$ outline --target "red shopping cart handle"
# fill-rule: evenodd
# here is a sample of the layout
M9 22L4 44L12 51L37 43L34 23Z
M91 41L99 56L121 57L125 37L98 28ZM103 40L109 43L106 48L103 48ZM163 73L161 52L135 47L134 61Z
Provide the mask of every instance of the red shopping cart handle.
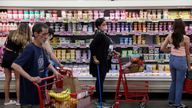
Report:
M56 77L57 76L53 75L52 76L41 78L41 80L47 80L52 79Z
M53 74L52 76L41 78L42 81L46 81L47 80L56 78L55 74L54 76ZM64 78L65 77L61 75L60 78ZM37 82L32 82L35 83Z

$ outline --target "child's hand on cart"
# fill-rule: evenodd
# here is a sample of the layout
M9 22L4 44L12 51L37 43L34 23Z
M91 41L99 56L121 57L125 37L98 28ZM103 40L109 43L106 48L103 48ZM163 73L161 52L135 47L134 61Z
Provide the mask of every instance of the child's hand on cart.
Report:
M38 76L36 77L31 77L30 80L32 82L39 83L43 80Z
M62 78L63 77L57 70L54 74L57 79Z

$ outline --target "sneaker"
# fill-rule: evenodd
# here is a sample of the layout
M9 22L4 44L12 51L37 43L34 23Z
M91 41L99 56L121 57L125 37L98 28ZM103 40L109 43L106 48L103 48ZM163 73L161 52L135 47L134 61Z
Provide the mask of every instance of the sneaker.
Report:
M106 102L102 102L102 105L105 106L110 106L112 105Z
M175 108L187 108L189 107L183 104L179 105L181 106L175 106Z
M171 107L175 106L175 104L171 102L170 102L167 104Z
M11 100L8 102L4 103L5 106L10 105L16 104L16 101L12 100Z
M102 102L102 108L111 108L111 104L105 103L106 102ZM97 107L98 108L100 108L100 103L99 102L95 102L95 103Z
M15 105L20 106L20 103L18 102L15 103L17 104Z

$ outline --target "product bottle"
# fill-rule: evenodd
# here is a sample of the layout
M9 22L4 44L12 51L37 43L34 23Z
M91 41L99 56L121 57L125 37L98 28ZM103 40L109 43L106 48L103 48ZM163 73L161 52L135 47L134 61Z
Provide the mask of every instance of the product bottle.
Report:
M87 33L88 30L88 26L87 25L83 25L83 32Z
M110 11L110 18L111 20L115 19L115 15L114 11Z
M168 19L168 10L166 9L164 10L163 11L163 19Z
M55 10L51 12L53 13L52 14L53 18L55 21L58 20L57 11Z
M3 24L1 22L0 24L0 32L2 32L2 28Z
M18 11L19 15L18 16L19 20L23 20L24 18L23 10L20 10Z
M116 24L114 22L112 25L112 32L116 32Z
M121 30L119 31L124 32L125 28L125 23L122 22L121 25Z
M79 20L83 19L83 15L82 11L79 10L78 13L78 18Z
M89 20L93 20L93 13L90 9L88 12L88 18Z
M31 10L29 12L29 18L30 20L34 20L34 16L35 18L34 13L34 12L35 11Z
M9 23L5 24L5 31L3 31L7 33L9 30L8 31L9 24L7 24Z
M45 11L44 10L40 10L40 20L45 20Z
M120 18L120 11L118 10L116 10L115 15L115 19L119 20Z
M66 19L67 17L66 11L64 10L62 10L61 14L63 19Z
M15 23L14 22L13 30L16 30L17 28L17 24Z
M88 31L89 33L93 33L93 27L91 23L89 23L88 26Z
M99 11L99 18L104 18L104 12L103 11Z
M67 19L70 20L72 19L72 12L70 11L68 11L67 15Z
M120 33L120 25L121 24L117 23L117 33Z
M8 15L8 20L12 20L13 18L13 11L11 10L9 10L7 11Z
M7 20L8 17L7 12L4 12L3 19L6 20Z
M40 14L38 10L36 10L35 13L35 20L38 21L39 21L40 17Z
M120 14L121 17L120 18L121 20L125 20L126 19L125 16L126 18L125 11L126 10L122 10Z
M83 19L86 20L88 20L88 11L84 11L83 15Z
M13 10L13 19L16 20L18 19L18 14L17 10Z
M72 31L72 23L68 23L68 32L71 33Z
M94 18L95 20L100 17L99 16L98 10L94 10Z
M29 19L29 11L28 10L24 10L24 20L28 21Z
M111 23L109 23L111 22L107 23L107 32L110 33L111 33Z
M4 22L2 25L2 32L5 32L5 28L6 24Z
M9 31L12 30L14 30L14 26L13 23L10 23L9 26Z

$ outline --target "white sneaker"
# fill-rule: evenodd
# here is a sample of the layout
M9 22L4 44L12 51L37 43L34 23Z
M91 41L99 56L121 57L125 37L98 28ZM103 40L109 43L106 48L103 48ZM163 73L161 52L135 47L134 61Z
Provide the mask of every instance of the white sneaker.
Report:
M20 103L18 102L15 103L17 104L15 105L20 106Z
M176 108L187 108L189 107L183 104L179 105L181 106L176 106Z
M11 105L16 104L16 101L12 100L11 100L8 102L4 103L5 107L7 105Z

